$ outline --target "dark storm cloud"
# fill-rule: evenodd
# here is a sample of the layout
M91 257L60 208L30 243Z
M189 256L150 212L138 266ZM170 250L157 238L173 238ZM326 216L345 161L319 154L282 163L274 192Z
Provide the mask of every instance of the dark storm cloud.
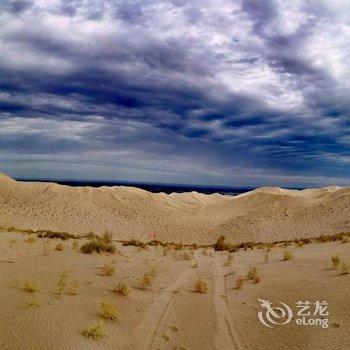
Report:
M2 0L0 4L0 10L3 11L9 12L13 14L19 14L24 11L28 9L33 5L33 1L25 0Z
M78 164L81 169L88 167L88 177L101 176L99 166L109 167L108 176L116 178L127 177L144 180L235 184L261 184L274 182L281 185L290 184L291 178L299 179L294 183L328 183L329 174L337 174L339 183L345 183L349 177L350 114L349 89L350 69L346 59L350 52L348 23L350 14L345 5L323 1L313 5L282 2L249 0L237 1L220 0L217 4L208 0L190 2L145 0L141 1L50 1L3 1L0 6L0 25L4 25L0 37L0 143L6 167L15 174L26 175L36 173L33 169L40 162L39 170L57 163L64 174L65 164ZM24 166L20 156L21 152L28 155Z

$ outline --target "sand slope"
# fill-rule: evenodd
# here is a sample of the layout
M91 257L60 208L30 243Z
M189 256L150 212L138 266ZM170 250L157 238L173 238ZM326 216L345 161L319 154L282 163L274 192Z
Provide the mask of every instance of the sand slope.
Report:
M207 195L195 192L168 195L163 193L154 194L140 189L129 187L103 187L97 188L64 186L52 183L36 183L18 182L0 173L0 228L13 227L37 230L65 231L75 234L85 234L92 231L98 234L110 229L116 239L129 239L133 237L145 239L154 231L160 240L169 242L198 243L212 243L221 234L225 234L230 242L254 241L273 241L341 232L350 231L350 188L330 187L299 191L265 187L237 196L225 196L218 194Z

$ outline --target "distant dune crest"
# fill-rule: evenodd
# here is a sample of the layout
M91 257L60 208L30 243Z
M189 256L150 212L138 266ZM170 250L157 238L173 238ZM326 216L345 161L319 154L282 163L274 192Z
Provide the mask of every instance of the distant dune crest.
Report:
M64 231L75 234L85 234L90 231L99 234L106 230L113 232L115 238L122 239L138 238L146 239L154 232L160 240L169 242L200 243L212 243L221 234L225 234L228 240L236 243L244 241L272 241L316 236L322 234L350 231L350 188L332 186L323 188L300 190L292 190L275 187L264 187L236 196L213 194L209 195L196 192L166 194L162 193L153 193L133 187L72 187L49 183L18 182L0 172L0 224L2 228L11 227L38 230Z

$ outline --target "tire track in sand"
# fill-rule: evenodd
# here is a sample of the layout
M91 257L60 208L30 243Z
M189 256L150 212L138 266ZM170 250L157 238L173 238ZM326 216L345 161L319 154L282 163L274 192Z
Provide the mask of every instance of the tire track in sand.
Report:
M135 332L135 342L131 349L138 350L147 350L152 349L157 335L169 308L176 295L175 292L183 287L194 273L194 269L188 268L180 274L180 276L167 288L161 291L160 295L156 297L152 304L146 311Z
M218 323L218 328L216 336L216 348L219 350L225 349L226 350L239 350L244 348L239 338L235 329L235 323L234 318L232 313L229 307L227 299L227 288L226 284L227 278L223 273L218 257L216 257L215 262L216 267L215 270L215 305Z

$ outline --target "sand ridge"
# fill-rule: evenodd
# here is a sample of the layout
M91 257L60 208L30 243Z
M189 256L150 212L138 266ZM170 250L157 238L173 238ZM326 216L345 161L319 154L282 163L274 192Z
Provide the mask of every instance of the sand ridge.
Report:
M214 194L208 195L196 192L167 194L161 193L153 193L137 188L122 186L93 188L89 187L72 187L49 183L18 182L0 173L0 228L15 227L24 229L62 231L74 234L86 234L91 231L99 235L106 230L113 232L114 238L120 240L133 238L146 239L155 232L157 238L165 242L175 242L212 244L220 234L225 234L229 242L238 243L245 241L275 241L337 233L350 231L350 188L342 188L336 186L298 191L272 187L264 187L236 196Z

